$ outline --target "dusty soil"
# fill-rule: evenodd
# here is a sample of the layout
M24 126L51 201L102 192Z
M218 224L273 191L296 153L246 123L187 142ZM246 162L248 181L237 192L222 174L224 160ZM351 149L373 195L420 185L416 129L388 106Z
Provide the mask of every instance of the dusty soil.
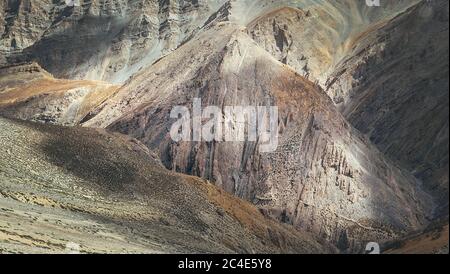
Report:
M268 253L315 253L332 251L323 248L307 234L301 234L293 229L279 224L263 215L252 205L236 198L197 178L173 173L164 169L151 152L138 142L128 137L103 131L76 127L69 128L0 119L0 253L52 253L67 252L66 245L72 243L80 245L81 252L94 253L249 253L257 252Z

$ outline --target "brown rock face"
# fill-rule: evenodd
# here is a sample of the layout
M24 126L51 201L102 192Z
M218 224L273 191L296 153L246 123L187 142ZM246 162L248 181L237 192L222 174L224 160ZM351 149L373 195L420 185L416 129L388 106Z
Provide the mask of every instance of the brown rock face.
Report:
M448 75L448 1L442 1L391 1L376 9L364 8L364 1L343 6L343 1L334 1L328 5L320 5L302 6L303 10L282 8L263 15L252 21L248 26L248 31L254 40L280 61L289 65L298 72L321 85L326 91L351 124L371 139L383 153L406 167L436 195L441 205L437 213L448 214Z
M208 197L252 231L261 231L251 217L270 216L334 245L342 252L362 252L367 242L383 242L411 236L411 231L421 231L437 215L448 215L448 1L387 1L380 7L368 7L364 1L287 0L279 1L213 0L193 1L82 1L82 6L70 8L52 1L16 1L0 2L1 63L7 64L0 71L0 115L48 123L99 128L131 136L156 153L163 166L171 171L201 177L192 183L209 193ZM171 118L171 111L179 105L194 114L193 105L197 98L203 107L216 106L226 120L223 127L237 128L244 123L238 116L226 117L227 106L278 107L278 117L275 123L278 135L276 150L268 152L262 149L264 139L235 141L174 141L169 132L177 119ZM268 252L304 252L290 248L296 243L283 244L291 233L275 232L273 247L266 249L254 242L250 231L245 248L237 247L233 239L225 239L222 246L208 246L209 250L251 252L251 245ZM212 183L224 191L253 203L259 210L208 185L205 190L204 181ZM197 219L196 207L186 202L194 212L174 212ZM176 205L176 196L165 193L163 197L175 202L164 210ZM307 235L297 243L316 244ZM98 80L121 83L118 87ZM203 117L199 122L205 124L210 117ZM270 228L262 238L273 235ZM143 193L147 195L144 185L139 184ZM151 186L162 187L167 181ZM213 228L220 226L214 218ZM199 196L186 197L198 201ZM142 177L150 180L151 173ZM190 119L189 128L195 123Z
M156 1L136 1L114 0L102 1L80 0L80 6L67 6L64 1L36 0L14 0L5 2L1 12L7 20L3 25L4 29L1 33L0 50L9 63L20 61L37 61L43 67L58 78L71 78L122 82L142 68L149 65L175 48L202 25L220 2L206 0L174 1L170 0Z
M449 160L448 155L449 131L448 117L449 107L448 54L449 20L448 12L449 6L448 1L425 1L373 30L353 43L351 54L339 64L337 69L327 83L327 92L335 101L348 121L364 134L370 137L371 141L385 154L401 163L416 175L438 198L441 207L437 213L448 213Z
M429 209L428 200L421 191L415 188L415 178L403 173L387 160L345 121L326 94L319 88L276 60L261 48L243 31L233 24L223 23L208 30L194 41L189 42L144 72L137 75L119 90L115 96L99 107L98 113L86 126L103 127L135 137L151 148L158 151L163 162L169 169L206 178L237 196L251 201L268 213L299 228L308 230L339 245L343 237L347 238L348 246L341 246L342 250L359 248L365 240L390 238L413 227L420 227L424 222L423 215ZM201 98L203 105L223 106L256 106L273 105L279 108L280 136L278 149L273 153L261 153L256 142L221 142L199 143L193 142L175 143L168 134L174 120L170 118L171 109L176 105L189 106L196 97Z
M335 66L344 58L349 55L352 42L358 37L365 35L365 32L394 17L419 1L388 1L376 8L366 6L365 1L342 0L340 1L306 1L300 2L296 5L282 5L272 4L272 9L260 14L247 24L249 34L259 45L265 49L281 62L289 65L299 73L324 87L329 75L335 71Z

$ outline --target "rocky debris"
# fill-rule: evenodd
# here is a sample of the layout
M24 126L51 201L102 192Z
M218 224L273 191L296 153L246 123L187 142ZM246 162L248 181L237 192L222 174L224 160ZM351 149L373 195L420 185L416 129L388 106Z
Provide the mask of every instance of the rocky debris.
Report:
M265 212L300 229L308 230L337 245L343 233L347 235L350 250L355 251L362 247L363 242L370 239L384 240L395 237L410 229L424 225L426 213L430 209L429 198L418 188L414 178L403 173L387 160L346 122L323 91L275 59L262 49L238 26L232 23L224 23L211 27L196 39L190 41L153 66L137 75L119 90L115 96L99 107L98 114L83 125L93 127L103 127L137 138L150 148L158 151L164 165L171 170L203 177L235 195L255 203ZM202 143L190 142L174 143L168 134L171 126L170 111L176 105L189 106L196 97L201 98L203 105L231 106L238 105L278 105L281 131L278 149L273 153L261 153L254 142L233 143L221 142Z
M197 178L173 173L164 169L147 149L129 137L110 134L99 130L50 126L0 119L0 253L64 253L69 243L77 243L82 253L290 253L311 253L334 252L333 248L318 244L309 234L296 231L262 215L255 207L228 194Z
M317 1L263 1L264 12L260 13L245 23L249 33L256 42L281 62L289 65L300 74L319 84L324 88L329 75L335 71L336 64L351 53L349 47L356 37L363 36L366 31L381 23L394 17L419 1L389 1L376 8L369 8L364 1L343 0L339 1Z
M401 239L391 242L383 244L383 253L392 254L449 254L449 231L448 216L443 219L438 220L429 225L425 230L413 233L413 234Z
M343 252L360 252L368 241L382 242L421 230L433 213L448 215L448 122L444 116L448 110L448 57L448 43L440 41L448 35L448 3L442 1L390 1L379 7L369 7L362 1L347 0L337 1L314 0L252 1L241 0L219 1L83 1L82 7L70 8L43 0L38 9L29 1L12 1L1 3L0 20L5 20L2 31L0 64L36 60L56 76L107 80L126 83L120 88L112 87L105 92L105 83L58 80L33 67L20 69L17 78L5 72L0 81L0 112L4 115L43 122L104 128L137 138L160 158L163 165L170 170L202 177L229 192L256 204L261 212L331 242ZM227 106L244 105L275 105L279 107L279 147L273 154L261 153L256 142L226 143L173 142L168 133L173 122L169 114L174 105L191 106L193 98L201 98L203 105ZM434 208L433 199L423 191L420 180L436 194L438 208ZM89 92L99 84L99 92ZM40 25L33 28L27 22ZM7 197L23 197L17 194Z
M0 76L10 76L13 74L23 74L27 73L35 75L38 73L42 73L48 75L49 75L46 71L41 68L39 64L38 64L34 62L30 63L16 64L0 67Z
M64 1L51 1L47 0L29 1L15 0L6 2L1 12L6 17L6 23L1 25L5 28L1 34L0 50L7 63L35 60L48 71L59 78L102 80L118 83L123 82L143 67L147 66L177 47L204 23L212 13L217 11L221 1L205 0L174 1L170 0L156 1L137 1L115 0L101 1L81 0L81 6L67 7Z
M343 60L328 81L326 91L334 100L350 123L363 133L370 137L371 141L384 153L404 166L424 182L425 186L435 194L441 207L435 213L440 214L448 214L449 161L448 157L449 127L448 123L449 101L448 61L449 35L449 6L448 1L440 0L436 1L424 1L395 18L379 26L353 42L349 56Z

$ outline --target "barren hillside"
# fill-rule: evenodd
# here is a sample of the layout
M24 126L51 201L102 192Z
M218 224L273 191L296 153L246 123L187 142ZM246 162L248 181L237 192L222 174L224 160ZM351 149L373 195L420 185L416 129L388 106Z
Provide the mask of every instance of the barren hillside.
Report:
M11 222L0 232L0 251L22 252L33 246L35 252L61 250L63 241L70 240L67 230L71 221L89 233L74 237L87 243L86 252L236 252L240 253L321 252L363 253L368 242L384 243L392 253L429 253L446 252L448 225L448 147L449 125L448 35L449 3L444 0L409 0L385 1L377 8L358 0L181 0L80 0L80 5L68 6L61 0L2 0L0 4L0 117L2 149L0 170L1 200ZM279 115L272 124L277 137L275 149L269 152L262 149L266 140L174 140L170 133L176 120L170 116L174 107L184 107L196 118L193 105L198 100L205 107L217 106L225 119L224 128L235 129L246 123L236 115L226 118L226 107L276 107ZM62 240L50 246L50 240L36 237L57 231ZM110 250L100 244L98 237L114 238ZM11 224L13 220L29 224L25 231ZM51 232L44 232L49 220L54 220ZM205 124L209 117L200 117L199 124ZM99 236L94 228L98 225L103 227ZM93 222L81 223L84 217ZM116 249L126 243L125 250Z
M164 169L157 158L137 141L127 137L98 130L49 126L9 120L0 118L0 229L0 252L41 253L65 252L66 245L71 242L80 245L82 252L91 253L242 253L320 253L333 251L320 245L307 233L299 233L264 216L253 206L229 195L200 179L173 173Z

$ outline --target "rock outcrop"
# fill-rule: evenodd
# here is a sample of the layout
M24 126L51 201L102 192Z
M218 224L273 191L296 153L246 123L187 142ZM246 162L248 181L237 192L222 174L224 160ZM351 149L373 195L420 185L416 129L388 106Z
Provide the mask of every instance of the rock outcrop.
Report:
M264 1L266 8L258 16L254 16L252 20L245 22L249 33L256 42L280 61L290 66L302 75L324 87L329 75L335 71L335 66L344 58L349 55L352 43L356 38L364 35L367 31L392 18L419 1L387 1L379 7L368 7L364 1L345 0L337 1L317 1L275 1L275 3Z
M417 186L414 178L398 169L346 122L323 90L278 61L257 45L239 26L232 23L221 23L208 29L194 40L187 43L148 69L134 76L109 100L92 113L93 118L83 125L93 127L103 127L137 138L150 148L157 151L166 167L175 171L203 177L235 195L253 202L264 211L282 221L312 232L340 246L342 250L357 250L369 239L381 240L390 238L426 223L425 214L430 208L430 200ZM203 106L274 106L279 108L280 139L278 149L273 153L262 153L255 142L187 142L175 143L168 133L175 120L170 118L170 112L175 105L190 106L195 98L201 98ZM341 244L343 236L348 244Z
M68 7L61 1L38 1L12 0L0 3L0 53L0 115L9 117L62 125L81 125L124 134L138 140L150 151L154 151L162 165L171 171L201 177L194 182L209 182L231 194L255 204L259 210L245 211L244 216L271 216L302 231L307 231L335 246L342 252L362 252L366 243L391 241L421 230L436 216L448 216L448 2L443 0L427 1L387 1L380 7L370 7L363 1L346 0L336 1L315 0L251 1L244 0L132 1L115 0L99 1L82 0L80 6ZM171 118L172 109L178 105L193 113L193 104L198 98L203 106L216 106L224 113L227 106L276 106L278 110L276 151L263 151L264 140L244 140L239 142L207 141L174 142L169 132L176 119ZM237 115L227 119L224 125L234 130L243 123ZM286 249L268 247L267 252L292 251L281 235L275 239ZM247 248L228 248L237 252L250 252L253 242L249 239ZM213 195L225 204L231 204L219 193ZM195 206L186 216L197 216ZM299 241L314 244L306 238ZM230 202L245 203L237 199Z
M68 80L56 79L50 74L44 70L36 63L30 63L0 68L0 113L4 116L40 122L70 126L77 125L86 117L91 110L102 103L115 93L118 87L104 82L83 80Z
M140 69L151 64L177 47L198 29L220 5L220 1L206 0L175 1L171 0L155 1L136 1L114 0L103 1L79 0L80 6L66 6L65 1L35 0L15 0L5 2L2 12L5 19L4 29L1 33L0 51L8 63L14 62L35 61L58 78L101 80L117 83L123 82Z
M71 244L76 244L81 253L311 253L335 252L333 248L320 244L308 233L301 233L262 215L255 207L224 192L200 179L167 171L150 151L137 141L125 136L110 134L100 130L49 126L0 118L0 253L60 253L71 252Z
M449 110L449 50L449 5L448 1L439 0L437 1L424 1L404 13L362 36L353 43L351 54L341 62L327 83L326 91L334 100L348 121L369 138L382 152L403 165L417 176L437 197L440 205L437 214L448 214L449 159L448 154L449 132L448 116Z

